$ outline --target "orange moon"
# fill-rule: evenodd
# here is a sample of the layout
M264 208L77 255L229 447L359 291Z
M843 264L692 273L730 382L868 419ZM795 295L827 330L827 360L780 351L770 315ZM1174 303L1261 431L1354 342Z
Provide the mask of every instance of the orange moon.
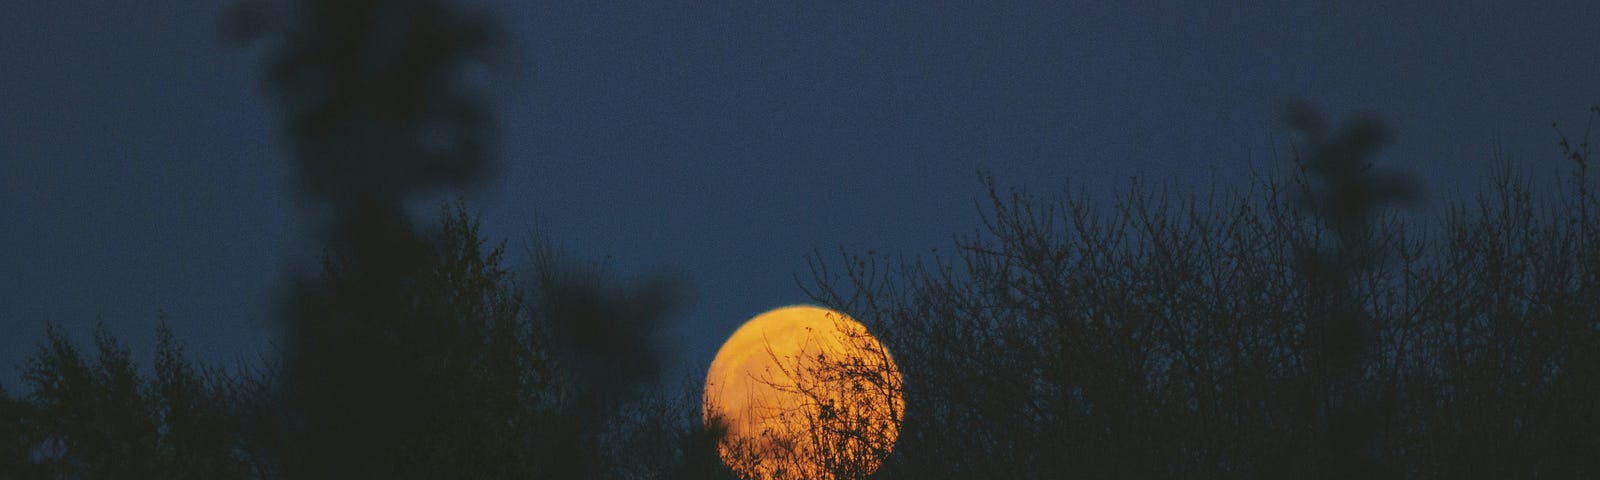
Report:
M721 347L708 370L705 389L704 418L708 425L727 429L719 444L719 456L735 473L746 479L819 478L861 478L874 471L893 448L903 416L904 404L899 371L884 346L858 322L843 313L814 306L788 306L762 313L740 326Z

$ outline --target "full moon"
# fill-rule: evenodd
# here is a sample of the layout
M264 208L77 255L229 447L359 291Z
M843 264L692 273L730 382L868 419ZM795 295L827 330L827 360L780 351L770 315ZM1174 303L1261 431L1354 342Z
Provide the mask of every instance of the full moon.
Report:
M900 374L888 351L863 325L841 312L813 306L789 306L765 312L747 321L721 346L708 371L704 395L704 419L709 427L726 429L718 447L722 461L744 479L824 478L862 478L876 470L895 445L904 408Z

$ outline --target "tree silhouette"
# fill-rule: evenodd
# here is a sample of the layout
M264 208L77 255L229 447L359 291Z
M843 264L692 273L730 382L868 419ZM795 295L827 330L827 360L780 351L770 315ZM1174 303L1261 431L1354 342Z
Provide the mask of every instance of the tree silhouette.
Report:
M1372 446L1383 418L1391 416L1386 392L1376 392L1362 384L1363 363L1371 360L1376 319L1362 308L1350 285L1361 273L1383 263L1394 243L1392 238L1379 238L1372 225L1380 219L1380 208L1392 203L1415 201L1421 188L1408 175L1374 172L1372 157L1388 140L1383 125L1371 118L1356 119L1335 135L1326 133L1321 115L1303 103L1288 106L1288 123L1305 137L1305 151L1297 150L1295 162L1300 174L1294 178L1299 187L1292 201L1335 240L1331 248L1324 248L1317 238L1299 237L1294 241L1302 276L1308 281L1312 297L1304 307L1321 315L1309 324L1315 351L1309 357L1321 382L1316 414L1310 420L1324 424L1328 468L1322 473L1329 478L1397 476L1398 472L1386 471L1381 451Z
M181 347L167 328L160 328L153 381L141 375L126 349L102 330L95 332L95 356L86 358L62 332L52 326L39 350L30 360L23 376L33 391L21 401L6 399L4 420L16 428L8 428L6 472L20 478L247 478L247 461L241 438L231 422L234 414L226 377L196 372L185 358Z
M525 407L526 395L547 380L540 353L532 350L521 298L500 263L504 248L485 249L476 224L461 208L444 211L438 230L414 246L417 263L405 271L382 270L380 279L340 258L326 260L322 281L295 294L293 315L306 330L291 333L300 341L284 363L283 405L290 430L284 432L286 476L297 477L385 472L397 476L434 476L467 471L496 477L534 468L529 433L540 430L538 412Z
M670 402L647 392L660 371L653 335L678 294L668 284L620 285L535 251L533 269L520 286L501 265L503 249L484 250L475 224L459 209L445 215L437 231L417 230L407 216L407 203L445 187L468 188L494 172L494 124L485 100L462 74L494 54L500 35L491 17L436 0L328 2L296 1L282 14L263 4L244 4L223 22L236 39L270 39L264 82L280 102L299 191L326 215L321 240L329 252L320 277L294 277L283 301L285 356L268 386L262 423L277 473L287 477L380 476L416 477L613 476L666 461L642 461L645 451L634 446L652 420L670 415Z
M464 84L462 71L485 57L495 44L493 25L485 15L467 13L442 1L410 0L336 2L294 1L276 23L267 20L268 5L248 4L227 22L238 38L265 37L273 47L265 61L264 82L279 101L299 191L326 215L321 238L328 251L320 277L295 276L282 301L284 355L264 404L263 437L281 475L294 478L362 476L413 477L526 475L558 459L539 456L536 439L552 422L528 399L548 378L542 354L531 349L531 331L520 295L499 263L502 249L484 250L475 225L462 211L447 212L436 231L417 230L407 216L407 202L444 187L467 188L493 172L493 123L482 97Z
M1372 169L1369 157L1383 143L1380 126L1361 119L1334 133L1309 109L1290 110L1289 125L1307 134L1288 183L1260 180L1249 190L1202 195L1154 194L1135 180L1129 194L1108 209L1080 199L1048 203L1014 191L1004 194L989 181L985 234L958 240L955 257L896 262L869 252L834 263L815 256L813 295L819 302L850 312L879 332L904 369L908 410L899 446L879 477L1265 477L1564 478L1600 472L1590 453L1596 446L1594 392L1600 391L1593 355L1600 350L1600 323L1592 313L1600 289L1592 199L1580 182L1540 213L1530 184L1505 173L1476 204L1455 208L1434 234L1381 208L1419 198L1413 179Z
M549 355L553 381L541 402L556 418L551 431L541 437L540 449L554 460L547 473L557 478L649 478L666 473L680 460L690 426L685 412L692 411L690 400L670 395L666 385L659 383L662 359L656 336L663 322L681 300L681 292L665 277L636 282L619 282L598 266L579 264L548 244L534 251L530 275L528 311L538 335L535 340Z
M33 416L24 402L12 398L0 384L0 432L4 432L0 437L0 472L7 472L19 478L32 478L42 476L33 472L30 456L32 444L28 422Z

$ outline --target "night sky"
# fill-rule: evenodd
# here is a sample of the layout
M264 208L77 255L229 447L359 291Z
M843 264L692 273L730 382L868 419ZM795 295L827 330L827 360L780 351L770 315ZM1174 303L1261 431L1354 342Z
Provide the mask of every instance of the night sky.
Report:
M1243 186L1251 165L1264 172L1289 161L1272 150L1288 141L1273 112L1285 97L1304 98L1339 120L1364 111L1387 121L1395 139L1378 162L1421 174L1429 188L1426 215L1478 188L1497 147L1536 176L1563 169L1551 121L1581 134L1588 107L1600 103L1600 3L1577 1L1528 6L1498 0L1407 6L1376 2L1321 2L1341 5L1103 5L1111 2L970 3L933 6L931 2L774 6L764 2L572 2L486 2L511 34L500 62L482 74L501 123L500 169L490 183L462 194L492 238L507 240L517 268L534 238L550 239L583 261L603 262L624 277L667 273L690 284L691 304L663 336L680 371L700 376L721 341L742 321L769 308L808 300L795 280L809 281L805 257L815 250L834 260L839 249L920 256L980 227L981 169L992 173L999 185L1045 195L1071 191L1109 202L1133 176L1186 188ZM68 2L20 0L0 16L0 348L0 383L17 390L17 370L53 320L82 340L99 320L148 360L157 323L163 316L200 358L225 364L271 356L277 295L288 269L308 267L317 256L308 206L293 192L276 110L258 78L262 47L233 48L218 39L218 2Z

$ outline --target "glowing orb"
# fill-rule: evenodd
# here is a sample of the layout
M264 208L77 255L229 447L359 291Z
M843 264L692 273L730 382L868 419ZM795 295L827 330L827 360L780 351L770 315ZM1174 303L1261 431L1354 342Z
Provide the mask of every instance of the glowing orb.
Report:
M814 306L791 306L768 311L746 322L722 345L708 371L705 389L704 418L708 424L727 428L719 446L719 455L730 468L745 479L811 478L816 479L861 478L876 470L895 445L904 408L900 375L887 350L862 324L839 312Z

